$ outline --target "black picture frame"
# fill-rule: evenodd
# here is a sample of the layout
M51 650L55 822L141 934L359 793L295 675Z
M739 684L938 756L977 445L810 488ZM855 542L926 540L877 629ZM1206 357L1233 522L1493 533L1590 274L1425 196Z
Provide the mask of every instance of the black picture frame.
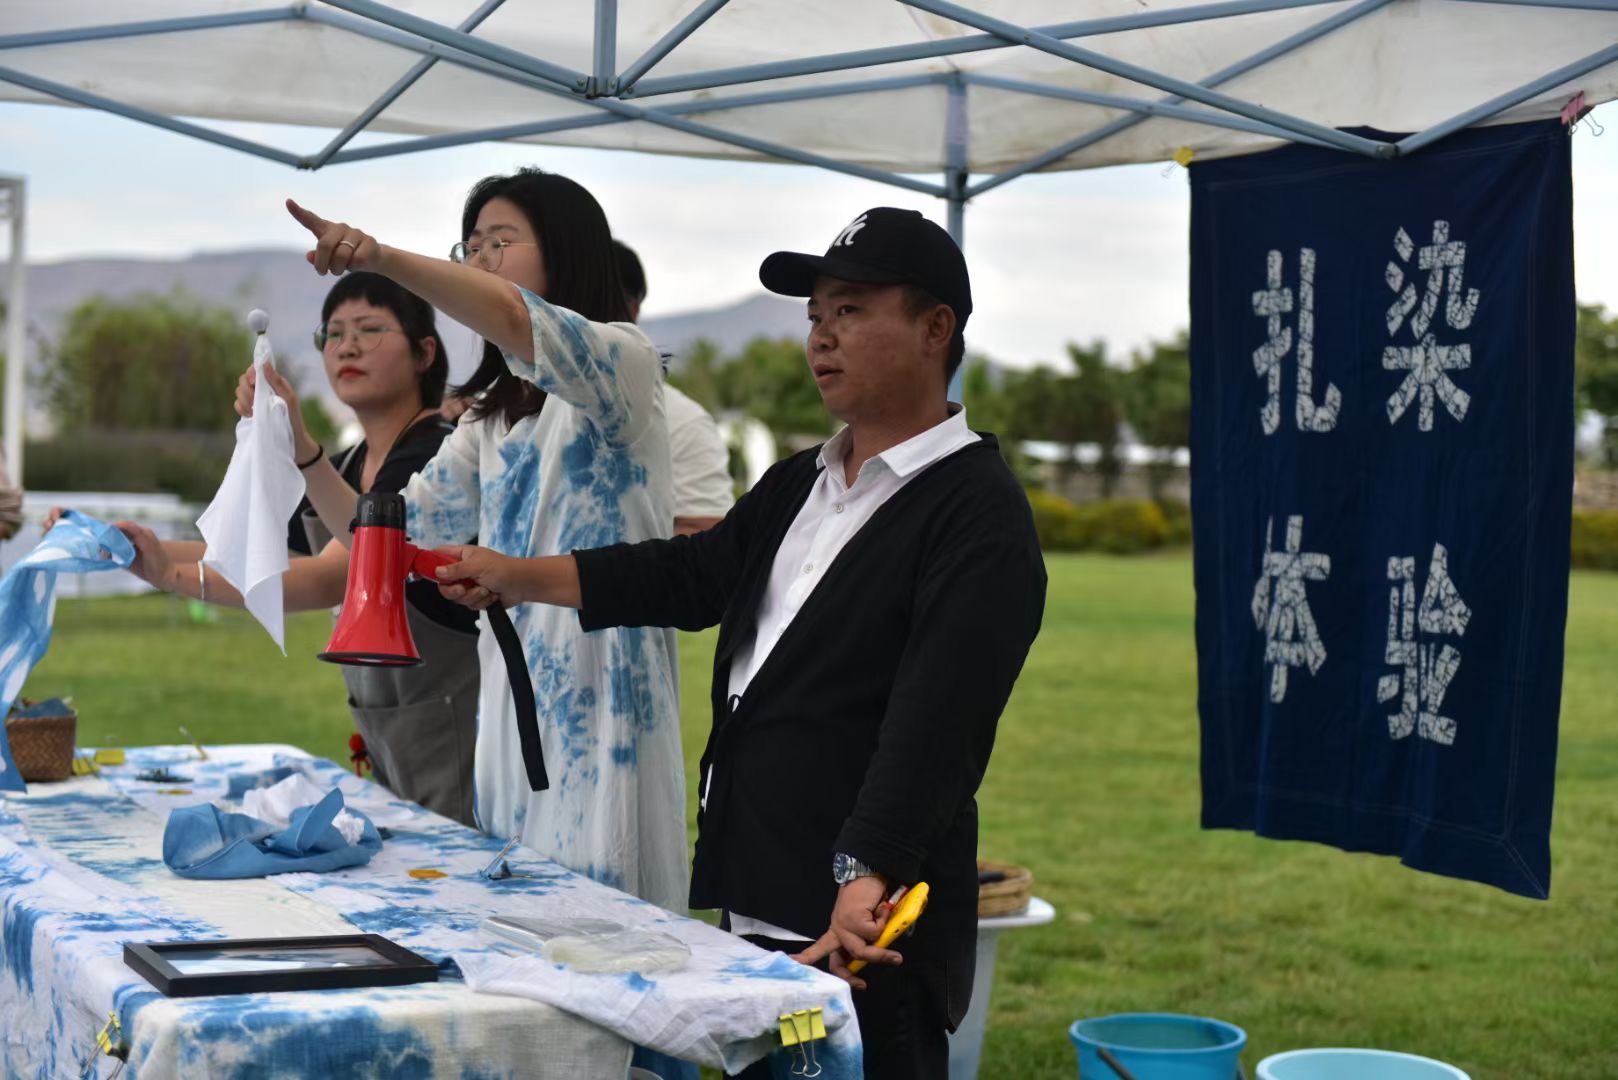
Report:
M125 943L124 962L166 996L179 997L403 985L438 981L437 964L375 933L332 936Z

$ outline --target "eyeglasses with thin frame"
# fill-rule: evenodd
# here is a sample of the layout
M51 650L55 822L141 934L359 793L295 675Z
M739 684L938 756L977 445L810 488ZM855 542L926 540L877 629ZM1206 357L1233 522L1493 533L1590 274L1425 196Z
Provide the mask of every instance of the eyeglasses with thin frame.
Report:
M511 246L538 246L537 242L519 242L506 240L498 236L491 235L478 240L458 242L451 247L449 255L451 261L458 263L468 263L491 272L497 270L501 263L504 249Z
M373 324L353 326L351 330L361 352L368 353L375 349L386 333L403 333L402 329ZM324 352L328 346L340 346L347 334L341 323L334 326L319 326L313 333L312 338L316 348Z

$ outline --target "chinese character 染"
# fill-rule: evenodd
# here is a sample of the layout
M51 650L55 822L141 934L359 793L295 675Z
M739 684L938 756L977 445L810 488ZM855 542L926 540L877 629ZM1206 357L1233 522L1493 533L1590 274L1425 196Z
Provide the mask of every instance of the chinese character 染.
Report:
M1414 344L1402 346L1390 345L1383 350L1383 368L1408 372L1386 405L1390 424L1394 424L1419 397L1418 429L1425 432L1433 430L1435 396L1457 422L1464 420L1471 396L1455 384L1448 372L1470 368L1470 344L1439 344L1432 328L1442 298L1444 302L1444 321L1452 331L1469 328L1479 305L1480 293L1464 286L1466 243L1449 239L1450 227L1448 221L1434 220L1431 243L1418 248L1402 227L1395 234L1394 245L1398 261L1389 259L1385 272L1386 283L1397 294L1385 317L1390 337L1396 338L1407 319ZM1413 253L1417 256L1417 267L1428 274L1420 298L1402 263L1408 263Z
M1451 644L1418 639L1444 636L1463 637L1471 614L1447 570L1447 548L1435 542L1419 607L1416 601L1414 557L1391 557L1387 565L1387 578L1395 583L1391 590L1385 662L1401 669L1401 673L1382 676L1378 684L1378 699L1381 703L1400 697L1400 712L1388 716L1390 739L1403 739L1415 731L1419 737L1446 745L1453 744L1457 726L1454 719L1440 715L1445 694L1461 663L1461 652Z
M1283 258L1280 251L1272 250L1267 255L1266 288L1252 293L1254 314L1267 320L1268 340L1253 353L1255 373L1267 381L1267 401L1261 408L1261 421L1265 434L1273 434L1280 426L1282 360L1292 348L1293 334L1283 317L1294 311L1294 290L1283 286ZM1297 294L1297 384L1295 404L1295 419L1299 431L1326 432L1334 429L1342 397L1336 386L1328 383L1324 404L1317 405L1313 398L1314 283L1317 253L1308 247L1299 251L1299 284Z
M1307 665L1311 674L1317 673L1327 655L1309 605L1305 582L1325 580L1330 575L1331 561L1327 554L1301 552L1302 516L1288 516L1285 551L1272 551L1273 515L1267 523L1265 549L1259 578L1255 586L1251 606L1255 624L1266 633L1265 662L1273 665L1270 689L1270 701L1280 703L1285 697L1289 668Z

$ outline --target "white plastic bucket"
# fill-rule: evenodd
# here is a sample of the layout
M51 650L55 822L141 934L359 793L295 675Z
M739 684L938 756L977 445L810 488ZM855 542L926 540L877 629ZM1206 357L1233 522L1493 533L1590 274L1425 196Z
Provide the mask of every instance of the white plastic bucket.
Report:
M1426 1057L1386 1050L1347 1048L1298 1049L1262 1059L1257 1068L1257 1080L1470 1080L1467 1074L1454 1066Z

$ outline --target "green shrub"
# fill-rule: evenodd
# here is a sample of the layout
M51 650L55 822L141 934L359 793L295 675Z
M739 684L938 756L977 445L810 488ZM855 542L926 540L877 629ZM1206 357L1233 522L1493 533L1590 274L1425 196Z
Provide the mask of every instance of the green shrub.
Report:
M1090 508L1096 517L1093 545L1096 549L1115 554L1131 554L1162 546L1168 537L1169 529L1163 512L1153 501L1134 499L1113 499L1103 501Z
M235 440L232 433L141 431L100 431L65 434L47 440L29 441L24 454L24 484L27 489L53 491L170 492L189 502L210 502L225 472Z
M1162 546L1170 536L1170 527L1163 511L1151 500L1115 499L1079 506L1062 497L1040 490L1028 490L1028 495L1042 549L1048 551L1075 551L1098 550L1114 554L1131 554Z
M1043 551L1065 551L1082 550L1083 527L1080 509L1067 499L1041 490L1031 489L1026 492L1033 514L1036 532Z
M1618 512L1575 510L1573 514L1571 543L1572 551L1572 565L1577 568L1618 570Z
M1192 524L1189 506L1181 500L1170 498L1160 498L1155 502L1165 518L1167 529L1165 540L1166 545L1179 546L1189 544L1192 540Z

